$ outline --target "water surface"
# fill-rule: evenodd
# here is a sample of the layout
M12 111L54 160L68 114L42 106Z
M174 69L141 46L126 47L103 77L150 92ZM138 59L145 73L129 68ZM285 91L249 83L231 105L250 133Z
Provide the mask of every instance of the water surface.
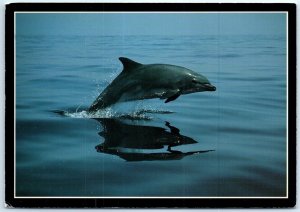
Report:
M16 36L16 196L87 196L92 197L115 196L169 196L226 197L230 196L277 197L286 195L286 38L282 36L211 36ZM166 104L158 99L132 102L119 104L91 116L85 111L103 89L121 72L122 66L118 59L121 55L143 63L166 63L182 66L203 74L217 87L217 91L197 93L181 96L175 101Z

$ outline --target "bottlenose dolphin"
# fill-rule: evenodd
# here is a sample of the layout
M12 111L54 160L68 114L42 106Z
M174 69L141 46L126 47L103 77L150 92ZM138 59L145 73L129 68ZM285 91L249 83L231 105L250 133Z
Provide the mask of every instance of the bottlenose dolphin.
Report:
M123 65L123 70L103 91L92 104L89 109L89 111L93 111L104 108L119 102L156 98L165 99L165 103L176 100L180 95L205 91L215 91L216 87L210 84L209 80L204 76L186 68L178 66L165 64L142 64L121 56L119 59Z

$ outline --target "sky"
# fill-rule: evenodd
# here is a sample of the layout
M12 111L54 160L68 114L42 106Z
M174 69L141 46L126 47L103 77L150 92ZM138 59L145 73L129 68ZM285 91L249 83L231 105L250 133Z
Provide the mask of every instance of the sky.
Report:
M16 13L16 31L17 35L214 35L219 33L228 35L241 34L255 34L270 35L279 34L281 35L286 33L286 14L282 13L190 13L101 13Z

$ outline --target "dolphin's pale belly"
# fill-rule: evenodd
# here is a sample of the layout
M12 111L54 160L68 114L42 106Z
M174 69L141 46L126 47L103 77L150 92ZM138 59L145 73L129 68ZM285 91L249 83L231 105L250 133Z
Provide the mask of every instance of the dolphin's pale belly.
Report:
M120 83L120 84L117 89L114 85L109 85L109 87L103 91L95 101L92 106L92 108L101 108L106 107L113 104L117 102L124 102L136 100L150 99L155 98L165 99L172 95L175 91L168 89L158 87L152 88L143 84L139 83L130 84L130 86L129 86L125 83Z
M157 98L164 99L166 98L174 92L170 90L166 90L162 88L160 88L144 89L143 86L139 85L138 85L131 90L124 92L123 92L118 101L121 102L136 100L141 100L146 99Z

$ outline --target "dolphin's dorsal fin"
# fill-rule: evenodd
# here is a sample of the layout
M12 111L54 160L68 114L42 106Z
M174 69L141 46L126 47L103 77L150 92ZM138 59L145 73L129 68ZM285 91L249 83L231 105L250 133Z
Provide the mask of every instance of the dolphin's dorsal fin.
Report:
M123 71L129 71L137 68L143 64L138 63L134 61L124 57L120 57L119 59L122 63L124 68L123 67Z

